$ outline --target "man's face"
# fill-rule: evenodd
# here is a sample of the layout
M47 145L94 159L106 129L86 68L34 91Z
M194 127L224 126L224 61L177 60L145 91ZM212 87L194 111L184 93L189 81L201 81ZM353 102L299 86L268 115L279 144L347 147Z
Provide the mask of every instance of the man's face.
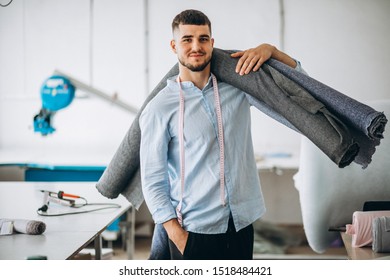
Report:
M204 70L209 64L211 59L214 41L211 37L210 31L208 25L184 25L180 24L178 28L174 32L174 38L171 42L171 47L173 51L177 54L179 62L190 70L196 72Z

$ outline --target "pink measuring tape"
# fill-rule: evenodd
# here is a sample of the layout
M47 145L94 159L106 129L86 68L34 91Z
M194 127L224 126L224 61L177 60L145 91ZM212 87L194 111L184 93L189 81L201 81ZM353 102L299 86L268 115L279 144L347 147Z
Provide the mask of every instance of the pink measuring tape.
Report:
M185 180L185 160L184 137L184 107L185 100L183 91L181 87L180 78L178 75L177 80L179 86L180 92L179 101L180 99L179 118L179 136L180 158L180 170L181 192L181 198L176 210L179 223L183 226L182 221L183 221L181 211L184 192ZM222 113L219 95L217 81L216 77L212 73L211 75L213 84L214 94L215 108L217 116L218 129L218 133L220 156L220 195L221 203L224 207L226 205L225 201L224 176L224 137L223 132Z

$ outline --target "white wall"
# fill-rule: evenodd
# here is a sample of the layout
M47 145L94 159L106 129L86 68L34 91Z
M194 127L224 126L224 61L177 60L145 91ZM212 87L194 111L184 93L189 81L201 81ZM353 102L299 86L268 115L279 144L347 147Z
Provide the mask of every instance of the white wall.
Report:
M56 68L110 94L118 93L120 98L135 106L140 107L145 97L144 70L143 60L145 49L142 38L145 31L136 23L143 22L143 1L114 1L103 1L75 0L69 1L57 0L27 1L15 1L8 7L0 10L0 149L32 149L36 150L65 149L69 151L83 149L99 152L100 149L108 149L113 153L132 122L134 115L95 97L76 99L70 106L56 114L54 118L55 133L46 137L34 133L32 126L33 116L38 113L41 106L40 95L40 88L44 80L50 76Z
M216 47L231 49L245 49L266 41L280 47L280 11L279 1L263 0L216 0L212 1L196 0L131 0L19 0L4 8L0 8L0 149L75 149L86 148L97 152L102 149L115 150L133 120L133 115L93 97L75 100L68 108L57 113L53 121L58 132L44 138L32 131L32 118L40 109L39 89L42 83L55 69L60 69L106 92L116 92L127 102L139 107L147 94L175 62L176 58L168 48L171 35L170 24L173 17L184 8L202 9L212 20ZM319 80L360 101L375 99L390 98L389 90L390 38L388 30L390 23L390 0L289 0L284 2L285 17L284 51L300 60L309 74ZM259 153L270 151L299 151L299 135L253 110L253 130L255 150ZM145 43L145 11L149 16L149 47ZM145 69L149 66L150 76L145 76ZM149 65L144 62L148 57ZM148 3L146 12L144 4Z

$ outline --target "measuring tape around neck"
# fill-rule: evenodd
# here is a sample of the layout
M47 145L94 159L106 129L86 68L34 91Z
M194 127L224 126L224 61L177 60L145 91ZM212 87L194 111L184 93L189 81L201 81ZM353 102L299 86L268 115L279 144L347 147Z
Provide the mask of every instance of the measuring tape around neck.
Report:
M185 160L184 137L184 108L185 102L184 93L181 87L180 76L177 77L177 82L179 86L180 92L179 98L180 102L179 106L179 136L180 158L180 170L181 192L181 198L179 203L176 209L177 214L179 223L183 226L183 221L181 211L185 185ZM215 76L211 74L213 85L214 95L215 109L217 116L218 132L220 164L220 195L221 203L224 207L226 204L225 199L224 176L224 139L223 130L222 113L218 88L217 80Z

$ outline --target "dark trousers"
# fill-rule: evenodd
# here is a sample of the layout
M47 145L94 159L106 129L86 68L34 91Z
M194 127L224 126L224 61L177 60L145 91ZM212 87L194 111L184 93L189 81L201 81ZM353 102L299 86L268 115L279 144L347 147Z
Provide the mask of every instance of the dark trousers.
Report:
M249 260L253 259L253 251L254 233L253 226L251 225L237 232L232 221L229 221L229 226L227 232L223 234L201 234L190 232L188 238L186 246L183 255L182 255L173 242L169 239L169 246L171 257L171 259L178 260Z

